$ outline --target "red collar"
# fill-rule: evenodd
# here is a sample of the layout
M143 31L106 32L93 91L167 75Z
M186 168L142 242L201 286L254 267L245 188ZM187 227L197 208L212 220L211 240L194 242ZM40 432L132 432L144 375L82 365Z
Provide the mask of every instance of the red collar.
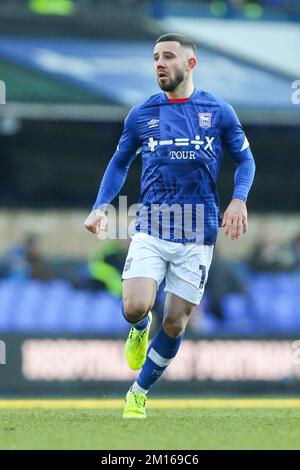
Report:
M169 104L170 103L175 103L186 102L190 99L188 98L182 98L178 99L168 99Z

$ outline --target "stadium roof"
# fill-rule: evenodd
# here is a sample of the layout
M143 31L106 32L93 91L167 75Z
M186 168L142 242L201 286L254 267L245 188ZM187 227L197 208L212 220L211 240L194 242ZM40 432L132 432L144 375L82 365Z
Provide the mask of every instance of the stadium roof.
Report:
M54 39L46 38L0 38L0 60L4 61L5 67L0 69L0 79L6 81L7 89L7 112L13 105L16 113L16 101L23 113L31 109L28 105L24 108L21 103L56 103L56 106L67 103L99 106L90 114L91 118L104 119L108 116L120 120L127 108L159 91L154 75L152 59L153 42L138 43L119 41ZM300 123L299 110L291 101L292 91L290 79L230 57L199 47L199 65L195 74L196 87L212 92L229 102L236 107L244 121L263 123ZM44 112L51 112L51 107L43 107ZM106 105L101 111L101 105ZM78 118L82 118L79 112Z
M190 37L196 42L204 46L231 57L240 59L257 67L277 73L282 76L284 76L294 79L300 76L299 46L300 40L300 28L299 24L290 22L254 21L249 22L236 20L223 19L197 18L185 18L173 16L169 16L159 22L165 31L177 31L183 33L187 31Z

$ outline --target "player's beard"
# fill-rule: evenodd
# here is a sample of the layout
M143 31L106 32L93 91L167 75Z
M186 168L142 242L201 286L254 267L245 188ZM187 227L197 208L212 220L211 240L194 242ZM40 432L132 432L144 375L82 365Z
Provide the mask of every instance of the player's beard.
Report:
M161 89L166 92L171 92L175 91L178 86L184 81L184 70L178 70L175 75L174 79L169 79L169 82L168 82L164 84L162 83L158 80L158 83Z

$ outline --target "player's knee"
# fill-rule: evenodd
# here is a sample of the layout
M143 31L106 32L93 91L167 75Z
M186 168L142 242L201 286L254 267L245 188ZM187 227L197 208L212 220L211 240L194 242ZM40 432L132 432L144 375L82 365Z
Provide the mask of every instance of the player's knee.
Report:
M185 330L186 324L181 318L178 318L166 317L163 322L163 328L166 333L171 337L173 338L177 338L183 334Z
M145 302L142 300L130 300L126 302L124 302L124 312L127 319L130 323L134 323L142 319L149 310L149 305Z

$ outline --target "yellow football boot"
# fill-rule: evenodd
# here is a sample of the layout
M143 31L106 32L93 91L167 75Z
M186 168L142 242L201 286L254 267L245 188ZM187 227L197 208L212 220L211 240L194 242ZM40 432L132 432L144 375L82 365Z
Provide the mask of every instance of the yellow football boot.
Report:
M146 412L145 407L147 399L146 395L138 393L133 392L129 390L126 396L125 401L125 406L123 414L123 418L127 418L140 419L146 418Z
M134 370L139 370L143 365L145 361L147 352L148 344L149 333L152 320L152 314L153 313L149 312L148 317L148 324L147 328L144 332L140 332L133 325L130 331L126 342L125 349L125 354L127 362L130 368Z

